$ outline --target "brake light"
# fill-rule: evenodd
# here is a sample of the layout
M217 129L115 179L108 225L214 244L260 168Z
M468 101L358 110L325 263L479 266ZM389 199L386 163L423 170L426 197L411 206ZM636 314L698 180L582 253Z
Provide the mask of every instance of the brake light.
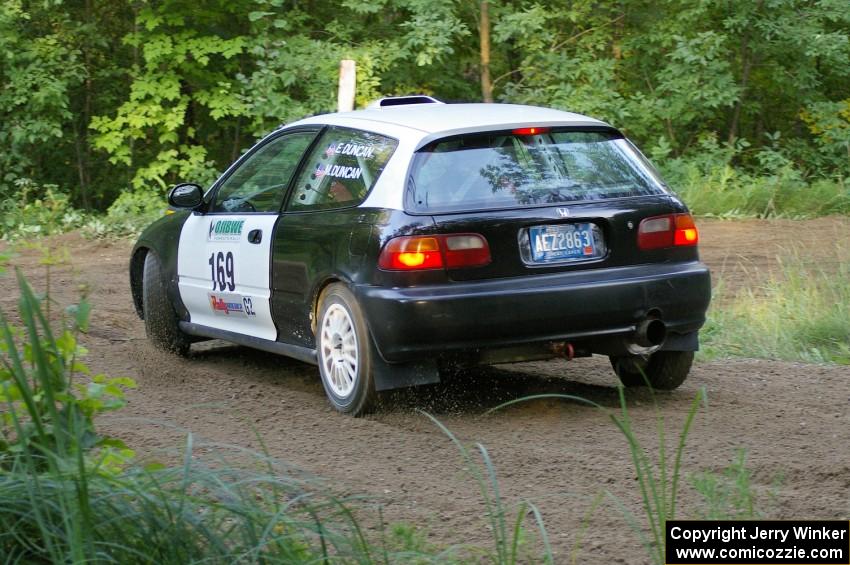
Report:
M386 270L419 270L444 268L449 269L483 266L491 262L489 246L485 238L477 234L452 234L448 235L420 236L407 236L391 239L382 250L378 263L380 268Z
M674 246L690 246L697 245L699 240L698 231L694 222L693 217L689 214L677 214L675 218Z
M399 237L391 240L385 247L380 257L379 266L384 269L395 270L405 270L442 268L444 264L439 243L435 237Z
M512 130L513 135L535 135L547 133L551 130L547 127L527 127L525 128L517 128Z
M693 218L690 214L673 214L648 218L641 221L638 230L638 247L642 250L648 250L666 248L676 246L694 246L698 244L699 236Z

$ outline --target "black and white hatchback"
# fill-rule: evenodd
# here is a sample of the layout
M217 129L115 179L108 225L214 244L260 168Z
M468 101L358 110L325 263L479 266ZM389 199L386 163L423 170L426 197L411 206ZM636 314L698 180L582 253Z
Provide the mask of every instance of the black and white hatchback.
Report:
M593 118L544 108L494 104L443 104L421 96L408 99L385 99L366 110L313 117L285 126L267 136L235 163L205 194L197 184L179 184L168 194L172 211L143 232L132 253L130 272L134 302L153 344L183 354L195 340L217 338L317 364L329 401L340 411L359 415L374 405L377 391L439 381L440 370L447 365L489 364L565 356L608 355L622 383L673 389L687 377L710 298L710 273L697 257L698 232L684 204L667 189L651 165L619 131Z

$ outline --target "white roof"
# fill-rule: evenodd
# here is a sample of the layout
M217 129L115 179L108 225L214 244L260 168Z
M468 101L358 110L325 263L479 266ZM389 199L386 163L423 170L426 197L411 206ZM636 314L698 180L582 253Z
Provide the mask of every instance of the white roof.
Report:
M567 125L608 125L603 122L580 114L533 106L508 104L453 104L427 103L374 108L342 113L334 113L310 117L288 125L287 127L309 124L323 124L347 126L380 132L390 130L396 130L400 127L412 130L418 130L419 136L429 139L457 133L503 129L510 127Z

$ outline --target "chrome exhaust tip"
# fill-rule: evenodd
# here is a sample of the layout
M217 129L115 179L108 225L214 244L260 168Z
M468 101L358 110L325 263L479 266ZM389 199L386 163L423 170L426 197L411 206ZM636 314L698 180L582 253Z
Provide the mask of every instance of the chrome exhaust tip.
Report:
M637 326L634 336L634 342L641 347L650 347L661 346L667 338L667 331L666 324L661 320L657 318L648 318L641 321Z
M636 330L629 341L627 341L626 347L629 353L635 355L649 355L659 350L663 345L667 336L667 331L666 324L658 318L646 318L637 324Z

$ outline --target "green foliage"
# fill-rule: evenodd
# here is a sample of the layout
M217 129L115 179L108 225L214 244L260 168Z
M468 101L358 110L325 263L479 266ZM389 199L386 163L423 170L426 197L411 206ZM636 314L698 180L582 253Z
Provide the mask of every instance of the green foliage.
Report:
M705 136L698 141L699 151L689 157L669 157L669 147L662 142L654 148L653 156L656 161L663 163L662 172L666 181L685 201L695 214L719 217L782 217L801 218L835 214L850 214L850 185L844 178L806 178L781 149L771 147L753 148L744 140L737 140L734 145L720 144L714 136ZM756 163L751 171L733 165L734 161L745 155Z
M164 214L167 208L166 198L153 191L136 190L123 193L114 201L103 217L90 217L82 231L84 235L97 238L121 237L136 236L148 225L156 219Z
M752 473L746 466L746 450L740 449L732 463L720 472L703 471L690 476L690 482L702 499L703 503L698 513L701 520L749 520L764 519L765 515L760 498L752 483ZM775 490L779 485L779 475L768 495L769 499L775 498Z
M665 563L666 521L675 519L677 514L681 514L679 495L683 470L682 463L687 440L696 415L701 405L707 404L705 390L701 389L694 398L682 424L673 452L669 452L665 419L650 388L652 403L655 408L657 448L652 449L642 444L633 425L629 411L625 387L618 387L619 411L612 411L596 403L580 397L561 394L542 394L510 401L488 411L493 412L517 403L542 399L559 399L582 403L596 408L606 415L626 439L636 476L636 496L640 502L644 514L638 517L623 503L622 496L605 489L591 504L591 513L595 510L603 493L622 513L630 527L640 540L651 562L660 565ZM753 492L749 480L751 475L742 454L722 476L706 471L694 475L691 482L703 499L703 505L690 511L702 517L735 510L739 518L749 512L751 517L756 512ZM449 435L462 451L465 461L470 464L469 455L454 437ZM573 551L573 562L579 550L577 545ZM450 433L438 422L445 433ZM541 520L540 529L545 533ZM484 478L478 478L480 484Z
M136 170L131 183L135 189L157 185L161 189L181 178L192 179L202 183L210 183L216 174L213 162L209 160L207 146L199 140L209 126L215 127L222 119L244 115L247 109L235 91L235 73L238 68L237 59L245 47L246 39L238 35L202 34L180 1L168 1L144 7L137 15L135 31L125 36L122 41L140 55L140 60L131 69L129 99L119 106L115 116L94 116L90 127L98 133L94 140L94 146L107 152L111 163L123 165ZM226 23L240 6L229 2L213 3L207 25L226 27ZM137 156L138 141L154 139L155 144L146 144ZM200 113L208 118L203 122Z
M125 378L109 378L101 374L92 375L89 369L80 359L87 352L78 344L77 335L88 328L89 304L83 301L68 311L70 317L64 320L59 334L54 333L38 299L19 272L18 280L21 293L20 315L24 325L24 332L10 325L4 314L0 313L0 351L4 355L0 369L0 402L5 408L0 414L0 470L13 470L22 466L40 472L47 470L62 472L69 464L113 472L119 468L122 461L133 454L119 440L95 434L93 419L99 414L124 406L124 388L135 386L132 380Z
M708 322L702 333L704 340L703 355L709 358L733 356L850 364L850 252L844 242L839 242L830 261L816 264L795 252L783 259L781 271L756 284L731 295L721 289L713 300L723 306L711 308Z
M464 469L469 473L476 483L485 505L485 511L493 537L494 551L486 554L487 561L501 565L514 565L519 562L536 561L541 560L526 554L526 538L528 533L524 527L528 516L533 515L542 551L542 562L551 564L555 562L542 516L536 505L529 501L521 502L513 517L509 515L510 511L502 497L494 464L485 446L479 442L475 444L476 457L448 428L432 415L424 413L451 441L459 451L464 463Z
M0 197L14 179L32 174L39 162L27 149L37 144L55 144L63 135L64 125L73 119L68 89L82 82L84 73L80 60L80 53L74 44L71 33L61 15L52 15L46 10L33 13L25 9L21 0L9 0L0 6L0 108L0 182Z
M49 235L80 228L83 224L86 215L71 206L69 195L63 192L55 185L38 186L30 179L18 178L14 183L16 193L12 196L0 200L0 239L14 239L42 235Z
M129 191L158 193L180 180L208 184L258 136L303 116L334 110L340 58L357 61L357 105L361 107L379 96L422 92L453 101L481 100L480 3L455 0L317 0L306 4L271 0L169 0L31 3L9 0L0 10L0 201L14 197L16 179L32 179L38 186L57 185L73 207L103 211ZM497 101L540 104L587 113L620 127L643 147L655 147L661 167L673 171L673 185L688 181L682 192L707 213L769 214L786 191L809 214L846 211L846 194L822 210L811 204L850 176L850 12L842 0L746 0L742 2L618 0L536 1L490 0L492 87ZM698 167L708 138L737 149L717 168ZM709 192L730 193L704 203L696 175L709 174ZM728 166L736 177L731 189L722 180ZM751 196L732 195L753 185ZM765 157L774 161L765 174Z

